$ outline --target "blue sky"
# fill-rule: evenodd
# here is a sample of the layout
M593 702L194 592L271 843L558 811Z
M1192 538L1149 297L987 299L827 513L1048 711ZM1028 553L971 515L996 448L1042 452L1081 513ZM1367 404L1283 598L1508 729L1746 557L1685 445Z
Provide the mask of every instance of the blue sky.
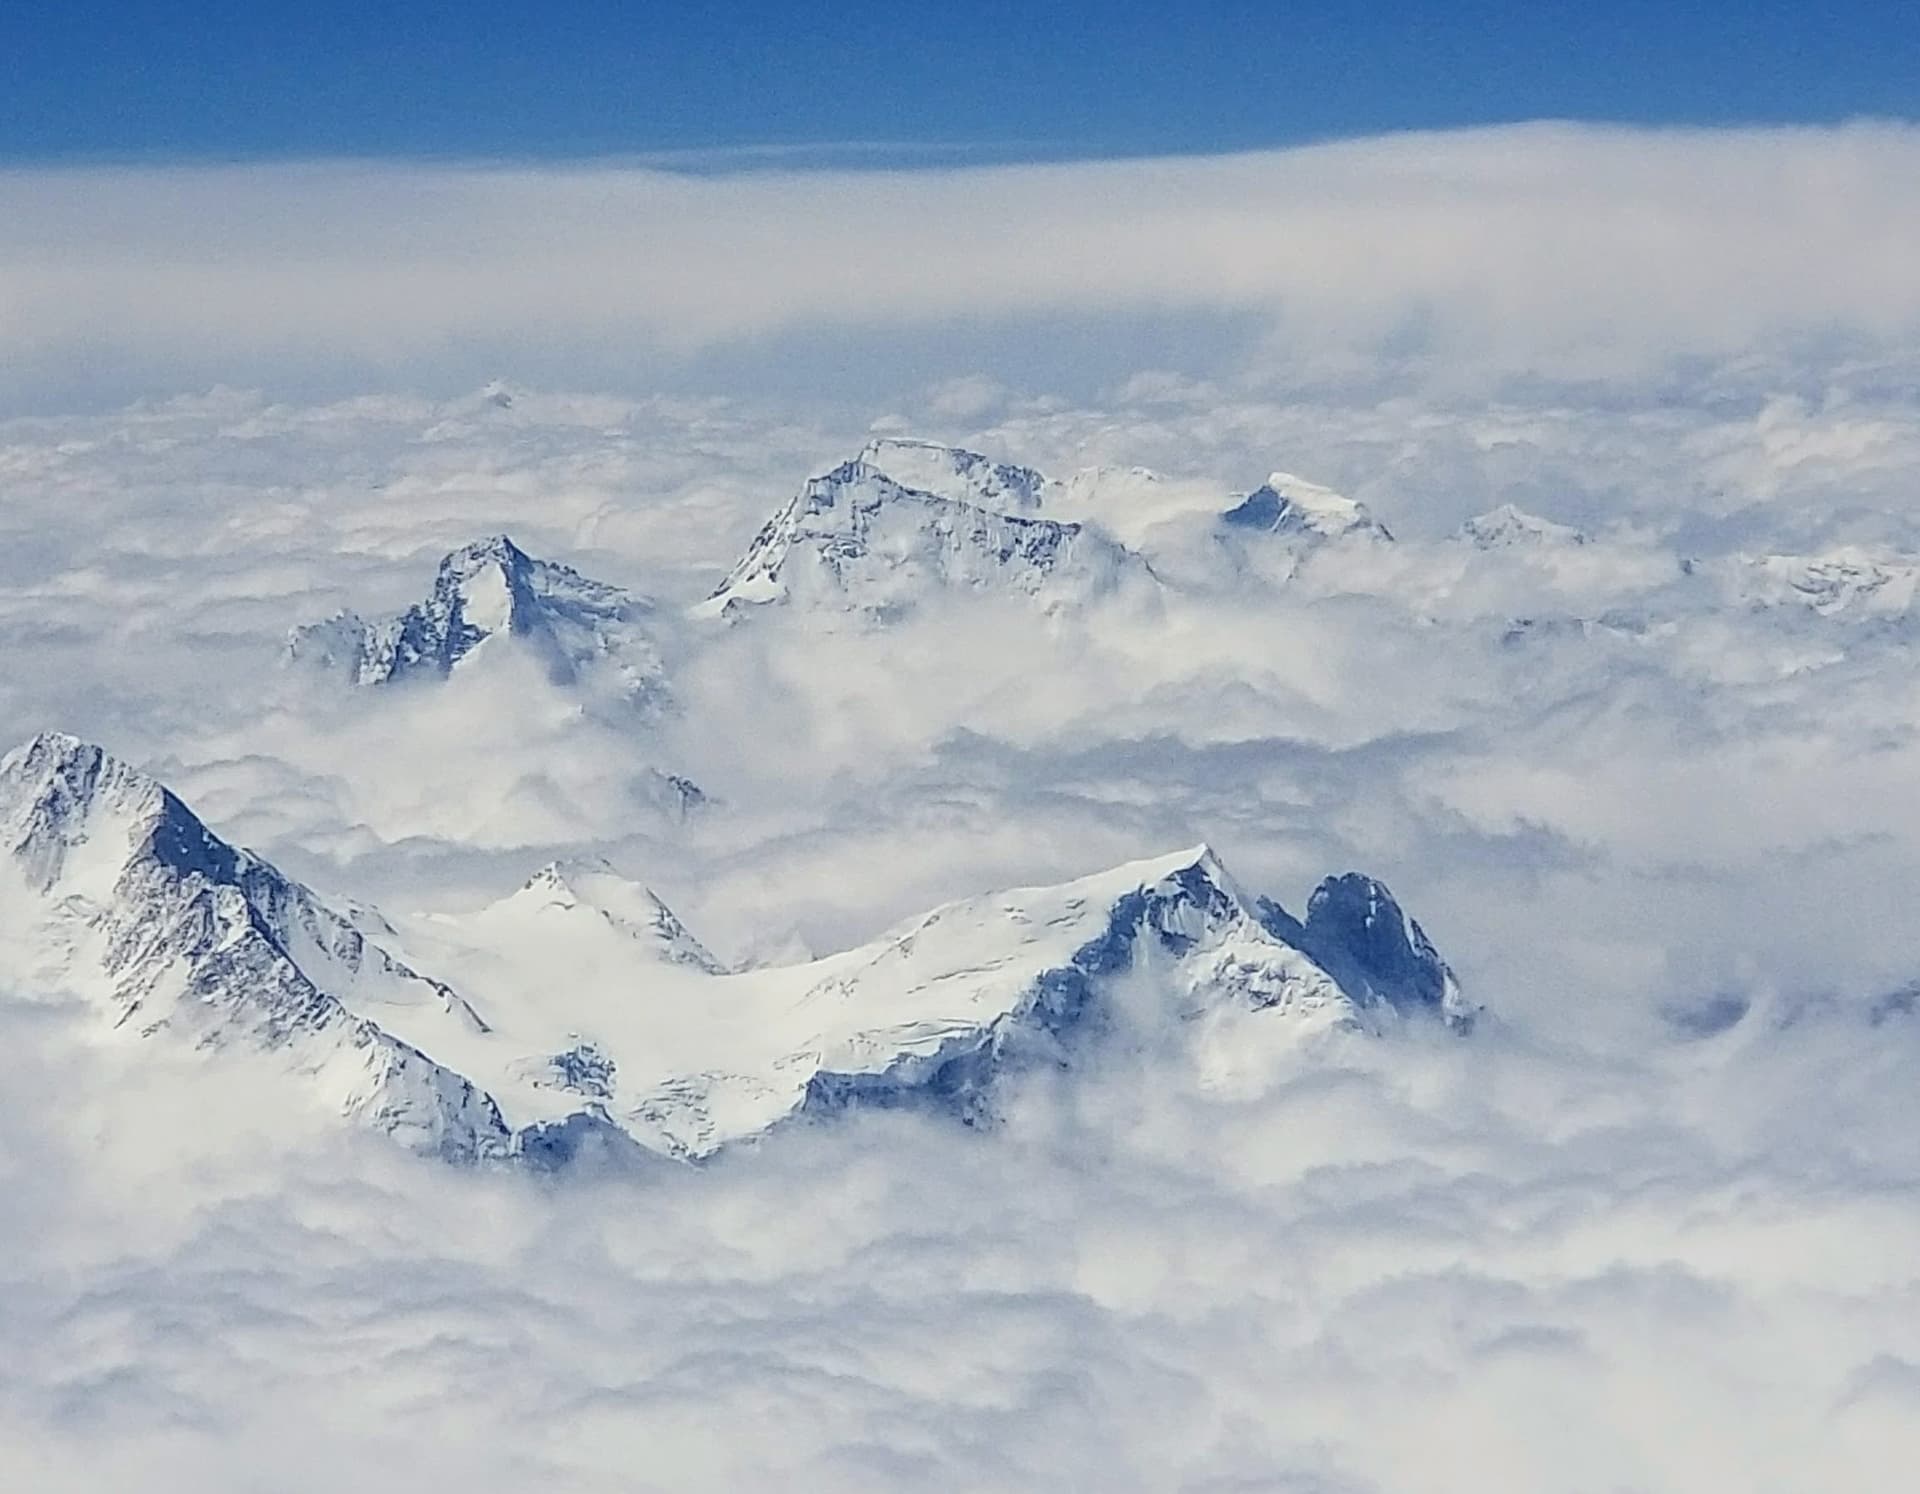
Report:
M881 4L707 6L472 0L456 5L127 0L117 4L18 4L0 13L0 160L317 156L561 156L831 146L882 159L1023 159L1242 149L1388 130L1480 124L1545 117L1689 124L1771 123L1920 114L1920 12L1907 0L1860 0L1823 7L1769 0L1694 0L1687 4L1472 0L1447 6L1391 0L1369 5Z

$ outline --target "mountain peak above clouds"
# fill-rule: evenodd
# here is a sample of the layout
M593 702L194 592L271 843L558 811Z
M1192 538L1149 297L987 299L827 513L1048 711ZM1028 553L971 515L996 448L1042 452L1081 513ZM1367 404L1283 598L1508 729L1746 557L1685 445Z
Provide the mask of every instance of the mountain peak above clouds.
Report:
M1048 609L1082 603L1115 591L1130 581L1151 584L1151 572L1136 554L1087 526L1007 513L909 486L864 459L855 459L811 480L768 521L716 591L695 610L702 616L737 616L744 610L776 602L826 614L851 613L881 621L899 618L944 591L984 593L1026 598Z
M71 737L38 736L0 763L0 982L35 994L92 1001L123 1032L266 1060L336 1111L446 1157L562 1163L596 1138L632 1150L700 1156L793 1118L862 1106L934 1108L974 1123L992 1117L999 1082L1038 1065L1056 1069L1115 1029L1164 1032L1229 1052L1286 1051L1325 1031L1380 1032L1397 1019L1454 1012L1459 996L1444 963L1380 885L1359 877L1324 883L1301 926L1244 893L1205 845L1058 884L1014 889L949 902L858 947L804 963L728 973L650 890L598 860L551 862L510 895L471 914L422 916L404 936L366 909L346 919L265 862L220 840L156 780ZM423 974L417 954L397 955L400 937L432 952L458 985Z
M350 611L291 631L285 651L289 661L342 672L356 685L383 685L417 677L444 678L496 640L510 640L532 651L555 681L569 682L588 674L609 677L617 692L639 703L658 704L666 695L663 665L649 630L651 604L616 587L589 579L566 565L534 558L503 533L462 545L441 559L428 598L390 617L367 620Z
M1275 472L1258 488L1220 516L1221 522L1233 528L1320 541L1356 537L1391 542L1392 534L1365 505L1325 487L1284 472Z
M1429 1014L1462 1031L1471 1027L1475 1010L1462 996L1456 977L1417 921L1407 915L1384 883L1357 872L1327 877L1310 896L1305 923L1296 920L1277 904L1262 899L1262 915L1271 930L1311 955L1357 1001L1382 1003L1403 1015Z
M1529 513L1510 503L1504 503L1485 513L1474 516L1463 523L1457 533L1458 538L1482 550L1584 546L1591 540L1583 530Z
M202 1052L239 1051L307 1079L328 1104L420 1149L463 1160L507 1153L512 1141L491 1100L458 1074L354 1011L355 1005L406 1013L453 1043L485 1032L485 1024L451 988L414 972L265 862L222 841L154 778L73 737L44 733L0 759L0 918L9 934L0 944L0 982L38 999L70 997L96 1004L119 1030L146 1037L164 1033Z

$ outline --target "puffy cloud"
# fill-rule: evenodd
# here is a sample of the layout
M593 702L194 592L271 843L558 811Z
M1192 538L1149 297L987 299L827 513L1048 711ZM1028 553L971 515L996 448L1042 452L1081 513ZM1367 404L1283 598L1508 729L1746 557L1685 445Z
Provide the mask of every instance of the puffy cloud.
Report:
M1900 1489L1911 1450L1913 1215L1899 1186L1915 1160L1894 1078L1918 1056L1901 1028L1860 1073L1852 1037L1823 1028L1738 1066L1721 1050L1682 1066L1658 1058L1604 1067L1506 1038L1388 1055L1363 1051L1232 1100L1125 1061L1069 1090L1035 1093L1004 1130L983 1137L889 1117L785 1136L702 1172L553 1183L450 1171L265 1104L244 1069L118 1047L13 1006L4 1015L23 1065L0 1105L8 1169L3 1470L11 1482L83 1488L127 1476L156 1491L265 1479L282 1488L399 1488L446 1468L488 1486L718 1488L768 1481L861 1488L1078 1486L1437 1491L1484 1479L1552 1489L1732 1490L1834 1479L1864 1491Z

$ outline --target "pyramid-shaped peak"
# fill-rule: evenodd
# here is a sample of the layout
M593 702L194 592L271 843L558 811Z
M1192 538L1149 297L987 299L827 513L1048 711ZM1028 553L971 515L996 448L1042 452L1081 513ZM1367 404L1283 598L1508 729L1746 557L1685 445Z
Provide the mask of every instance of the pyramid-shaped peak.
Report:
M723 967L650 887L625 875L598 855L562 858L544 865L496 908L516 908L543 918L557 911L565 917L586 916L647 947L657 958L717 974Z
M49 769L75 764L96 768L105 757L104 749L69 733L45 729L8 751L0 760L0 771L32 770L28 767Z
M1374 517L1366 505L1326 487L1284 472L1273 472L1265 483L1221 516L1224 523L1235 527L1285 535L1333 538L1351 534L1391 541L1391 532Z
M1586 545L1590 539L1584 531L1528 512L1508 501L1469 519L1460 527L1459 536L1482 549L1504 548L1517 546Z
M45 812L61 816L86 809L103 792L122 802L155 800L164 793L156 779L108 754L102 747L62 731L42 731L0 757L0 815L30 804Z
M40 734L0 759L0 852L11 854L24 866L32 883L45 888L74 868L76 856L94 894L102 893L134 855L146 855L180 873L199 871L216 880L231 880L241 854L211 833L191 810L151 775L78 738L58 731Z
M497 567L512 575L524 575L536 562L505 533L499 533L470 542L452 551L443 558L440 568L442 575L469 577L491 567Z
M1310 897L1305 925L1305 946L1348 990L1372 992L1402 1012L1430 1011L1457 1025L1470 1025L1472 1010L1463 1000L1453 973L1416 920L1408 917L1385 884L1361 873L1348 873L1326 878Z
M1187 905L1213 916L1256 918L1255 907L1212 849L1203 843L1171 853L1122 864L1066 885L1089 904L1106 903L1118 910L1144 899L1150 902Z
M1231 882L1231 877L1217 855L1208 843L1201 842L1184 849L1125 865L1115 871L1137 876L1144 883L1195 875L1223 884Z
M558 889L577 892L579 885L600 877L619 878L620 874L605 857L587 855L559 858L547 863L528 878L521 890L535 890Z
M448 553L440 562L429 595L400 613L368 620L350 611L291 630L285 654L289 661L341 671L358 684L381 684L414 674L445 676L489 639L510 634L530 649L556 683L571 683L589 671L611 677L628 698L651 704L665 699L663 668L647 627L650 605L645 599L584 576L568 566L532 556L504 532L478 538Z

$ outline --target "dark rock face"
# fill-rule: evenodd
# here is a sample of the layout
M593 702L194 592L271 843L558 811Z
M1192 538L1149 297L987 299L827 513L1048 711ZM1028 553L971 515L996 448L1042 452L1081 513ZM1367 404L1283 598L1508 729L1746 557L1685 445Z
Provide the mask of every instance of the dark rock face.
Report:
M1220 523L1232 529L1284 536L1326 539L1343 534L1365 534L1384 541L1392 541L1393 533L1358 504L1332 495L1318 503L1276 486L1277 477L1248 494L1240 503L1218 515Z
M606 1173L630 1176L676 1164L645 1148L601 1112L590 1108L551 1122L541 1122L522 1128L514 1137L512 1157L518 1164L536 1173L573 1175Z
M1304 924L1273 902L1261 899L1261 916L1268 930L1310 956L1357 1000L1383 1002L1403 1014L1425 1013L1442 1017L1457 1026L1471 1020L1460 1000L1455 976L1418 923L1407 916L1384 883L1358 873L1349 873L1324 880L1311 896Z

